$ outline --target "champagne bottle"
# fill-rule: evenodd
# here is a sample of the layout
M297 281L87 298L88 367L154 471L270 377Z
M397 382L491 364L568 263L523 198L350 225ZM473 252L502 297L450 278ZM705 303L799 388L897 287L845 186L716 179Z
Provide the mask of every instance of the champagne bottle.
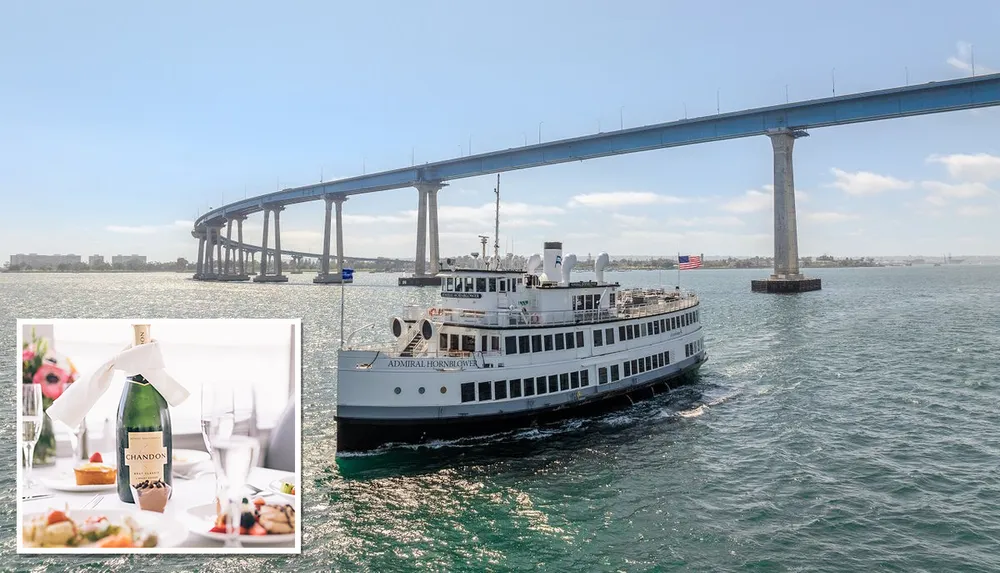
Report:
M170 416L166 400L140 373L127 377L117 413L117 455L118 459L117 490L119 498L125 503L134 503L130 486L147 480L152 481L160 480L172 486L172 433ZM134 325L136 346L150 342L150 325Z

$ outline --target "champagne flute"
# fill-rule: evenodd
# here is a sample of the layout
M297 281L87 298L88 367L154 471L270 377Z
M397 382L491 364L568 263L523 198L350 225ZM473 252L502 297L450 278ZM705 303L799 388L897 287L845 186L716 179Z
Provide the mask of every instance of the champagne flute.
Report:
M25 458L25 480L24 487L27 492L36 486L32 479L33 460L34 448L41 435L44 414L42 400L41 385L32 383L22 383L20 412L22 429L21 433L22 447Z
M202 385L201 392L201 429L204 443L213 463L213 471L215 475L215 499L220 510L224 496L224 474L219 469L218 454L212 446L214 440L228 438L232 433L235 422L234 413L234 393L232 388L227 385L216 382Z
M261 448L259 439L250 435L251 431L249 424L237 424L235 429L226 435L221 433L212 436L213 459L218 474L225 476L229 512L227 522L227 530L226 547L243 547L239 541L242 510L243 487L247 481L251 469L257 465Z

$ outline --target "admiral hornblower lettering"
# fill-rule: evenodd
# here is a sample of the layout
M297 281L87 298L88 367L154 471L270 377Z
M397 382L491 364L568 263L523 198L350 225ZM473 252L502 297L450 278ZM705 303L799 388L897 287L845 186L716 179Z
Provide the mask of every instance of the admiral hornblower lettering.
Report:
M472 367L478 366L475 359L457 360L459 359L395 359L388 361L388 367L393 368L454 368L467 366Z

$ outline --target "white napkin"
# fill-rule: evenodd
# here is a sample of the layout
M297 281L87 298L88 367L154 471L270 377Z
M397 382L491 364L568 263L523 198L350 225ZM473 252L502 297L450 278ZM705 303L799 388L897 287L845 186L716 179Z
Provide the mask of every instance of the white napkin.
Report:
M61 421L72 427L77 427L85 418L88 412L106 391L110 385L115 370L121 370L128 376L140 374L160 393L171 406L177 406L189 397L191 393L165 371L161 348L156 340L138 346L130 345L109 360L88 377L75 382L46 410L50 418Z

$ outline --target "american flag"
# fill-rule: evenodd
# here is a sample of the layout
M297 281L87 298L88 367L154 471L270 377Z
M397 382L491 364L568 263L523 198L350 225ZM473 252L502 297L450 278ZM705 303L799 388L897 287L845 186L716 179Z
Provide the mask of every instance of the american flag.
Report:
M700 256L696 255L686 255L682 256L678 256L678 266L679 270L685 270L697 268L701 267L701 260Z

